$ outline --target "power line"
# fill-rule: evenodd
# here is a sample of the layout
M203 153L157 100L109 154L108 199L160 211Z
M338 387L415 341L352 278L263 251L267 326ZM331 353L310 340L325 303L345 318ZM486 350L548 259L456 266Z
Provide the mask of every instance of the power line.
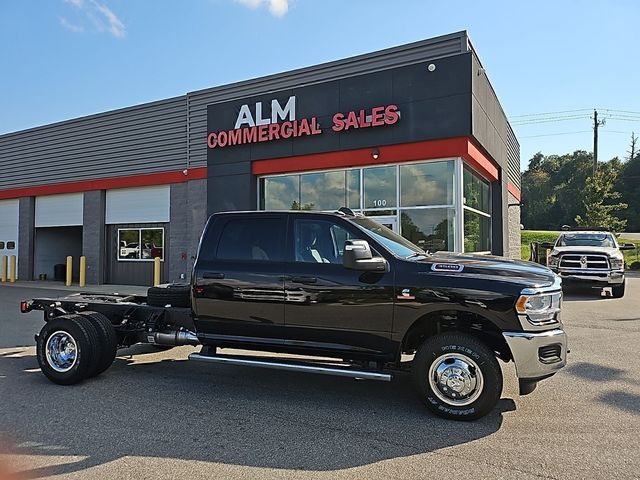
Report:
M591 131L589 130L584 130L580 131L564 132L556 133L552 133L536 135L518 137L522 139L530 138L534 138L545 137L554 136L569 135L574 134L587 133Z
M524 121L516 121L510 123L514 126L535 124L542 123L552 123L564 121L579 120L584 119L588 119L591 117L588 115L575 115L577 116L555 117L543 118L539 119L535 119Z
M590 109L578 109L574 110L567 110L563 111L547 112L541 113L527 114L511 116L510 118L518 118L525 117L540 116L553 115L567 113L581 112L586 111L590 112L592 110Z

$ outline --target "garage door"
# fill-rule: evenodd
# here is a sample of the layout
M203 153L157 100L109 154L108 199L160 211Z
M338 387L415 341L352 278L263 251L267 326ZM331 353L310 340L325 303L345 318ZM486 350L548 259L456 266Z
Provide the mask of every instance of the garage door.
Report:
M18 256L18 232L19 210L19 201L17 200L0 200L0 256L6 255L9 256L13 255Z
M43 196L36 197L35 204L35 227L83 226L83 193L73 193L71 194L66 194Z
M106 224L158 223L159 222L169 222L170 218L170 188L168 185L159 186L106 190Z

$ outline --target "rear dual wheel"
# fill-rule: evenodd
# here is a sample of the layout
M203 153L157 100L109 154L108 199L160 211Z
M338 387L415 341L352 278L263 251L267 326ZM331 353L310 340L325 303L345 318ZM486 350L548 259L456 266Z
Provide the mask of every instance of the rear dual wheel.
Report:
M50 320L42 329L37 340L37 359L43 374L53 382L62 385L70 385L100 374L110 366L116 356L117 342L116 334L109 320L103 315L96 312L84 312L80 314L65 315Z

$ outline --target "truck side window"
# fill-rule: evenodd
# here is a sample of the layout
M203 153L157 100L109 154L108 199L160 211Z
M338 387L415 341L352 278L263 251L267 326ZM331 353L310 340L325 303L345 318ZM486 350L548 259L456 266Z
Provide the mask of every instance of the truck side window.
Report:
M295 258L297 262L322 263L341 264L345 241L354 238L352 234L341 226L329 221L321 220L317 220L295 219L294 226Z
M223 228L216 254L217 259L252 261L280 261L284 260L285 232L285 218L271 218L243 217L241 218L233 218L227 221Z

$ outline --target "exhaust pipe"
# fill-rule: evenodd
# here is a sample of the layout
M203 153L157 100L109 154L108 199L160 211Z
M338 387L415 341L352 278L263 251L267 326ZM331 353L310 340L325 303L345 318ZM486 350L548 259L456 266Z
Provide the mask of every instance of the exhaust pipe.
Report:
M161 332L157 332L147 335L147 341L152 344L177 346L184 345L200 345L200 342L195 334L192 332L184 330L179 330L166 333Z

